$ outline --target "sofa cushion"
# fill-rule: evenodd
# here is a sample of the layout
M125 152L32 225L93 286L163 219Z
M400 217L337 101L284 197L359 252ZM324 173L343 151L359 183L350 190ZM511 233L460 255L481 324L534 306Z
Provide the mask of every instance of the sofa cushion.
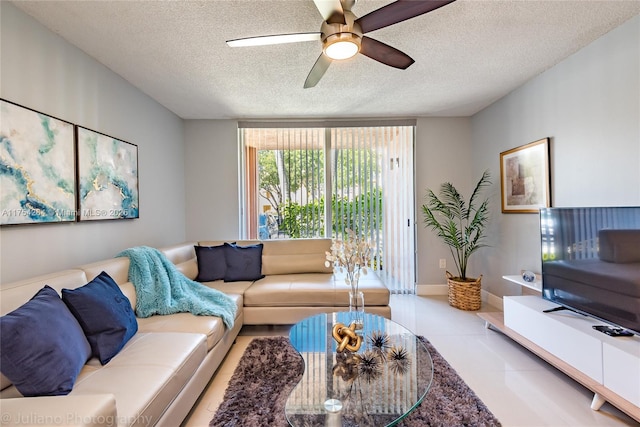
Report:
M167 258L174 264L179 271L191 280L195 280L198 274L198 267L196 258L195 247L198 244L194 242L187 242L179 244L161 248L159 250L164 253Z
M84 286L74 290L62 289L62 299L79 322L90 344L93 356L97 357L103 365L108 363L114 355L118 353L130 338L137 332L138 328L136 317L132 308L130 302L110 276L104 271Z
M0 315L4 315L16 309L21 306L35 295L40 290L46 285L59 292L64 288L74 288L82 286L86 284L88 280L84 271L80 269L71 269L48 274L42 275L10 283L2 283L0 302Z
M187 242L165 247L159 248L159 250L165 254L165 255L172 263L177 264L183 263L183 262L194 259L196 255L194 250L195 242Z
M138 319L139 325L139 330L141 333L152 332L176 332L199 333L207 336L207 350L211 350L219 341L223 336L226 331L224 324L220 318L215 316L197 316L190 313L177 313L168 315L159 315ZM238 308L236 314L236 321L242 313L242 295L229 295L235 301Z
M155 425L168 407L183 390L205 359L207 353L205 338L203 334L157 332L153 333L142 333L138 332L107 365L101 365L97 359L91 359L85 366L79 376L71 395L77 395L110 393L114 395L117 405L118 425L151 426Z
M226 250L224 245L214 246L201 246L197 245L194 246L197 260L198 274L195 280L201 282L220 280L224 279L227 269L225 255Z
M224 245L226 266L226 270L224 280L226 282L247 281L258 280L264 277L262 274L262 257L263 243L247 246L239 246L234 244L226 243Z
M326 256L326 252L331 250L331 239L325 238L319 239L270 240L264 242L262 273L266 275L306 273L331 273L334 268L325 266Z
M129 270L130 262L128 257L117 257L79 266L80 269L84 270L88 281L91 280L99 275L103 271L107 272L110 276L117 284L121 285L129 281Z
M71 391L79 373L91 354L91 348L78 322L60 298L55 290L46 285L30 300L14 311L0 318L0 366L2 371L23 396L66 395Z
M246 290L244 296L245 306L333 306L335 302L334 277L330 274L311 273L313 274L269 275Z
M219 280L218 281L204 282L203 281L203 285L220 291L232 296L235 294L239 295L243 295L246 290L254 284L254 281L248 281L226 282Z
M115 427L118 419L115 397L109 393L102 394L33 397L27 399L23 398L2 398L1 403L3 425L41 427L52 426L77 427ZM14 422L5 422L13 417Z
M251 285L243 295L245 307L288 307L305 306L348 307L349 299L348 295L350 288L343 281L331 274L312 273L306 274L271 275ZM390 292L380 280L373 273L360 278L359 290L365 293L365 306L388 306Z
M195 280L198 274L198 266L195 258L190 260L176 264L176 269L188 278L192 280Z

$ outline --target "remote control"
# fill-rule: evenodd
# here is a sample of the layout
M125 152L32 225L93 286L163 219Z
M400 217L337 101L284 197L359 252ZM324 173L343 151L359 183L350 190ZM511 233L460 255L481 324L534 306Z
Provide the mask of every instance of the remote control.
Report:
M608 335L614 337L627 336L631 336L634 334L633 333L629 331L622 328L602 325L594 325L593 328Z

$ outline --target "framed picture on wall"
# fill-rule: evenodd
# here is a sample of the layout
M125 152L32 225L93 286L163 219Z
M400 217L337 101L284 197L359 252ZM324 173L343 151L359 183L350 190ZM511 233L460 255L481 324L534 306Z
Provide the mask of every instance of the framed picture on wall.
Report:
M139 217L138 171L138 146L83 127L76 126L78 159L79 209L79 220L86 221L120 219L131 219Z
M0 101L0 225L70 222L76 221L76 184L74 126L70 123L5 100Z
M537 213L541 207L551 207L549 160L549 138L544 138L525 145L508 150L500 153L500 168L502 213Z

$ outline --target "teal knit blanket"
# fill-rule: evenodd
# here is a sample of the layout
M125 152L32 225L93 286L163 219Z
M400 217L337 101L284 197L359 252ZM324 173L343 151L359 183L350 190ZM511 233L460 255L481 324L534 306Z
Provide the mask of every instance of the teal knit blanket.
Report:
M182 312L188 312L198 315L211 315L220 317L228 329L232 329L237 308L233 299L224 293L187 278L175 266L164 254L157 249L145 246L141 246L126 249L115 256L130 258L129 279L133 284L136 292L136 315L143 318L157 314L164 315Z

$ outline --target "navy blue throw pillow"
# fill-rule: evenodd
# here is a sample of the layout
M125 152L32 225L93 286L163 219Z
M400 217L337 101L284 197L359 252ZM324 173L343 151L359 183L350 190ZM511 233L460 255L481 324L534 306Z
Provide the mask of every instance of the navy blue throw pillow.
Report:
M78 375L85 363L91 356L90 346L78 322L60 298L55 290L46 285L30 300L20 307L0 318L0 370L15 386L20 393L27 397L65 395L71 391Z
M194 246L196 254L198 269L198 275L195 280L199 282L205 282L225 279L226 265L224 244L217 246Z
M80 324L89 342L93 355L98 358L103 365L109 362L124 346L138 330L137 320L129 300L122 292L117 283L104 271L87 284L74 290L62 289L62 299L67 305Z
M241 246L225 243L224 245L226 265L226 270L224 280L225 282L246 281L251 281L258 280L264 277L262 274L262 257L263 243L249 246Z

